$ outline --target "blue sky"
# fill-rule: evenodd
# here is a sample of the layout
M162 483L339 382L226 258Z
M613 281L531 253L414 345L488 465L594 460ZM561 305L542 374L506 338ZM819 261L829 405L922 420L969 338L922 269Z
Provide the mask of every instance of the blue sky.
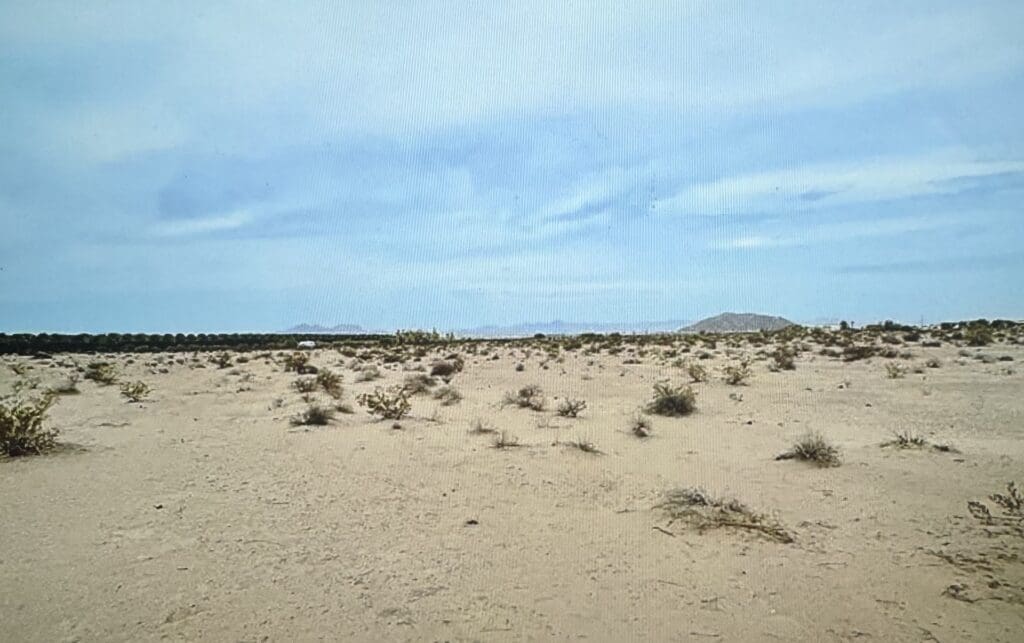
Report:
M698 318L727 310L765 312L807 322L829 318L860 321L1024 317L1024 40L1021 2L823 3L542 3L377 3L0 3L0 331L163 332L277 330L300 322L360 324L368 328L456 328L557 319L600 322Z

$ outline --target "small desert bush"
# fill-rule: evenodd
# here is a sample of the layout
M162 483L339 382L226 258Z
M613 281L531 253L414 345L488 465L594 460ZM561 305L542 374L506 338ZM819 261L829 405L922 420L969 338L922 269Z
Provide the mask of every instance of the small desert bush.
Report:
M284 370L287 372L295 372L299 374L304 374L308 372L310 367L309 362L309 354L298 352L294 352L284 357Z
M976 501L968 501L968 510L975 518L990 526L1003 528L1024 539L1024 495L1022 495L1015 482L1011 481L1007 484L1006 493L995 493L990 495L988 499L996 504L999 514L994 514L984 503Z
M111 363L95 361L88 364L83 377L102 385L111 385L117 381L117 373L115 368Z
M462 395L454 386L446 385L440 387L434 391L433 396L434 399L439 400L442 406L450 406L459 403L462 399Z
M146 398L151 391L150 387L145 383L141 381L136 381L132 382L123 382L120 386L120 394L130 402L138 402Z
M585 401L573 399L567 399L561 402L557 408L558 415L565 417L576 418L584 409L585 411L587 405Z
M809 432L803 436L787 451L777 456L775 460L782 460L795 459L812 463L820 467L835 467L841 464L838 448L827 441L819 432Z
M315 381L317 385L321 388L333 398L338 398L342 395L343 389L341 376L328 369L324 368L317 373Z
M682 488L669 491L662 502L654 507L663 512L669 519L669 526L680 521L695 529L700 533L710 529L727 528L749 530L775 541L783 543L790 543L794 541L793 535L777 520L764 514L754 512L736 499L724 499L716 498L699 488Z
M457 356L447 360L440 360L433 363L430 370L430 375L445 378L450 378L455 374L462 371L464 366L464 362L461 357Z
M709 376L706 368L698 363L691 362L687 367L687 372L693 383L699 383L706 382Z
M409 374L404 380L403 387L410 395L423 394L429 392L431 388L437 385L437 381L434 377L421 373Z
M968 346L976 347L985 346L993 342L993 334L991 330L985 327L980 326L976 326L967 329L964 334L964 338Z
M476 418L471 424L469 432L473 434L496 434L498 430L480 418Z
M77 385L79 378L77 373L72 373L55 384L50 389L51 392L58 395L71 395L78 394L79 392Z
M693 413L696 409L696 395L689 386L671 386L667 381L654 384L654 395L652 400L647 404L646 411L651 414L666 416L684 416Z
M528 408L537 411L543 410L546 402L541 388L536 385L527 385L519 389L515 392L506 392L502 405L513 405L522 408Z
M882 446L885 447L891 446L902 449L917 448L924 448L927 444L927 440L923 437L915 433L908 429L894 432L893 439L883 443Z
M366 382L375 380L383 377L377 366L373 365L366 365L361 368L355 378L357 382Z
M224 369L233 365L233 362L231 354L227 352L221 352L211 357L210 362L216 365L220 369Z
M33 399L8 398L0 400L0 454L12 457L39 454L54 448L58 431L44 426L48 412L55 400L54 396L49 394Z
M307 393L311 393L317 390L318 384L315 377L300 377L292 382L292 386L297 392L306 394Z
M772 361L770 362L769 367L772 371L795 370L795 356L792 350L786 348L780 347L773 352L771 356Z
M303 410L290 419L290 423L295 426L309 425L320 426L327 425L334 417L335 409L330 407L314 403L311 403Z
M903 378L907 371L907 367L900 363L892 362L885 365L887 377L890 379L894 379Z
M929 368L940 368L942 364L938 358L933 357L926 360L925 366Z
M399 420L406 415L411 408L407 391L400 387L386 391L378 387L372 394L365 393L357 397L358 404L368 409L371 414L377 415L384 419Z
M519 447L521 446L518 438L506 431L501 431L500 433L496 434L492 442L492 446L497 449L503 449Z
M752 374L749 364L746 360L734 364L723 367L723 378L724 382L730 385L741 385L745 384Z
M640 412L636 412L632 418L628 429L630 433L639 438L646 438L651 436L653 432L653 425L650 419Z

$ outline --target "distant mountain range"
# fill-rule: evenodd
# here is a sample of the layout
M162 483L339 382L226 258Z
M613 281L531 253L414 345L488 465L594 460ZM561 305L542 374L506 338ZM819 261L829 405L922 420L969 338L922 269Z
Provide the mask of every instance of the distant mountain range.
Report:
M300 324L280 332L288 334L365 334L368 332L358 325L352 325L342 324L330 327L314 324Z
M744 313L724 313L692 324L684 320L676 320L645 322L566 322L561 320L525 323L505 326L491 325L453 331L455 335L461 337L529 337L537 334L554 335L577 335L583 333L613 333L716 332L750 332L762 330L778 330L794 324L781 317ZM307 334L311 335L389 333L393 331L368 330L358 325L344 324L329 327L317 324L300 324L281 332L292 334Z
M794 325L791 321L781 317L749 313L724 313L713 317L705 319L680 329L683 332L740 332L773 331L782 329Z

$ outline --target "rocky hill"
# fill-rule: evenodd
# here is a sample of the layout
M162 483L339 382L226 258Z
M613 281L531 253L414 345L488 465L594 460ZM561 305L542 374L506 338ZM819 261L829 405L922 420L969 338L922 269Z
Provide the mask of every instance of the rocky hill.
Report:
M794 324L790 321L781 317L749 313L725 313L702 320L679 330L683 332L754 332L763 330L768 331L780 330Z

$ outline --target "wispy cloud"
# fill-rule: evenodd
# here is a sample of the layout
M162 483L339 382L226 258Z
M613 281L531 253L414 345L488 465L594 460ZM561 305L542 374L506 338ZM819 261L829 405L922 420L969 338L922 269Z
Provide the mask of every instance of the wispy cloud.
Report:
M804 218L795 226L783 224L763 225L760 233L742 233L729 239L712 241L710 247L714 249L733 249L737 250L810 246L881 237L894 238L903 235L959 226L970 225L970 217L951 215L929 215L881 219L864 217L846 221L819 223L811 223ZM781 228L787 232L776 233L769 230Z

